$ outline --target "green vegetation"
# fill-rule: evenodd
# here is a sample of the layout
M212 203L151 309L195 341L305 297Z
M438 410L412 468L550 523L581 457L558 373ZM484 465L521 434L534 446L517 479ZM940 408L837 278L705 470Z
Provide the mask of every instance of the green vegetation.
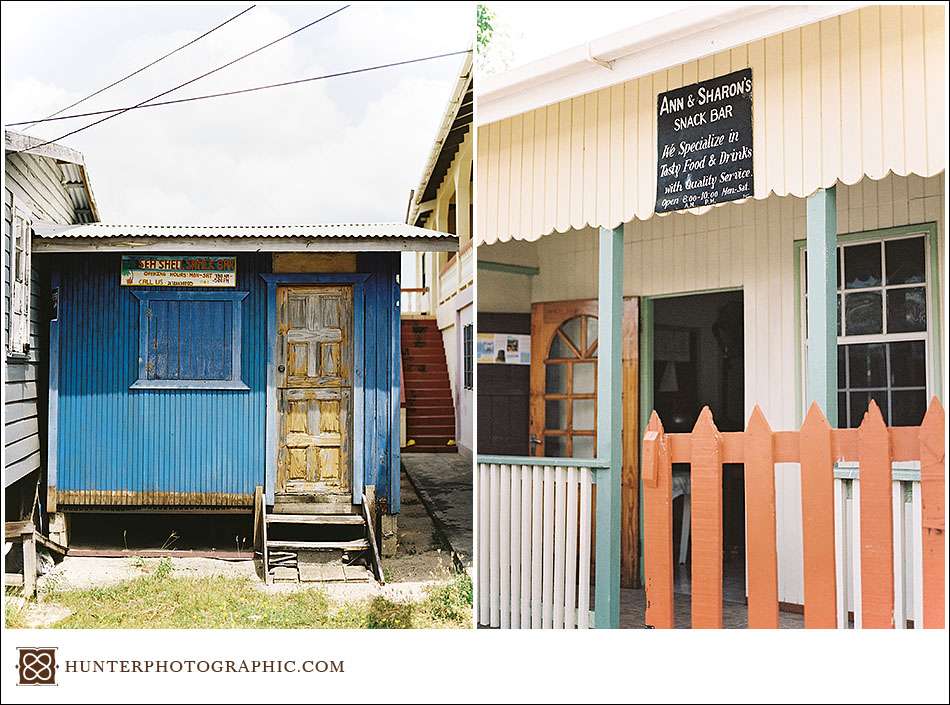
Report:
M346 603L332 601L322 589L311 589L280 592L265 590L248 579L219 577L187 578L171 577L171 562L163 561L147 575L109 587L53 592L44 595L44 602L67 608L72 613L50 626L58 628L467 628L471 626L472 584L468 575L458 574L451 582L427 588L425 599L414 602L398 602L380 596L367 600ZM7 600L5 619L7 628L23 628L27 607L19 608Z

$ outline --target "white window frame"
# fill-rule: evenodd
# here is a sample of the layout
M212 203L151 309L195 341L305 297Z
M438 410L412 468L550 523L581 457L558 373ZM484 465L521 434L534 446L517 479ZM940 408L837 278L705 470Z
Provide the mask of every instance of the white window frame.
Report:
M841 297L841 333L837 338L837 346L870 343L893 343L911 341L923 341L925 345L925 372L926 378L925 397L928 402L934 392L934 364L939 364L934 357L935 303L933 299L933 283L931 255L933 233L927 223L918 226L895 228L889 233L887 229L865 233L843 234L838 236L836 251L836 265L842 278L836 289L836 298L846 294L867 291L882 291L882 333L847 336L844 301ZM887 291L894 289L922 287L926 290L927 326L924 331L893 333L887 333ZM923 238L924 246L924 283L886 285L886 272L885 249L882 243L904 239ZM845 289L844 248L877 243L881 249L882 284L876 287ZM807 357L808 353L806 286L807 282L806 266L807 246L802 242L799 253L799 312L801 351L801 399L806 400ZM887 418L890 424L890 408Z
M27 357L30 352L30 325L32 234L33 215L22 200L14 195L13 200L11 231L10 299L9 326L7 340L7 355L14 357Z

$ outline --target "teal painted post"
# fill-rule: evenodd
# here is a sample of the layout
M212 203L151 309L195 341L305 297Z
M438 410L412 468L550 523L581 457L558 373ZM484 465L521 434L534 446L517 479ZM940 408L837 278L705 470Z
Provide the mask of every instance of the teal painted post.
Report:
M832 426L837 426L837 251L836 197L835 187L819 190L807 198L806 209L807 286L807 334L806 409L816 400Z
M595 572L595 628L619 628L622 440L622 411L621 407L622 381L621 353L622 347L623 226L613 229L600 229L598 314L599 318L597 406L597 458L609 462L609 468L599 472L597 483L596 553Z

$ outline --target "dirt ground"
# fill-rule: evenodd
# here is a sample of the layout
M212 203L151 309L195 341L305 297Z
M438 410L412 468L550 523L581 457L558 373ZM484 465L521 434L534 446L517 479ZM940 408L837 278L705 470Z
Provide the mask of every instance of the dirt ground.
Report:
M254 561L191 557L175 557L171 559L171 576L180 578L217 576L248 579L256 589L266 592L290 592L318 587L331 599L340 602L362 601L378 596L399 602L416 601L424 598L428 587L451 581L454 574L452 556L445 548L432 521L409 482L403 476L401 510L398 521L398 548L396 557L382 559L386 585L381 586L375 583L309 583L264 585L257 575ZM28 604L23 614L24 627L44 627L65 618L70 612L55 603L55 592L106 587L151 574L163 559L132 557L67 557L45 575L40 577L37 584L38 600ZM7 596L8 605L19 608L24 604L21 598Z

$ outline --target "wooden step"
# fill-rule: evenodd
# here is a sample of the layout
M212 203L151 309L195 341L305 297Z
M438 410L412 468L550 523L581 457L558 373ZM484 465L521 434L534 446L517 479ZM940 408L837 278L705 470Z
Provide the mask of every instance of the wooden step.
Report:
M305 502L284 501L275 504L272 510L267 513L287 515L285 514L335 515L354 514L358 513L359 509L350 503L345 504L339 503Z
M281 513L279 514L267 514L267 522L270 524L296 524L319 525L362 525L365 523L363 517L358 514L289 514Z
M281 540L269 540L267 544L268 550L330 550L353 551L360 551L368 549L369 545L367 539L359 539L347 541L303 541Z

